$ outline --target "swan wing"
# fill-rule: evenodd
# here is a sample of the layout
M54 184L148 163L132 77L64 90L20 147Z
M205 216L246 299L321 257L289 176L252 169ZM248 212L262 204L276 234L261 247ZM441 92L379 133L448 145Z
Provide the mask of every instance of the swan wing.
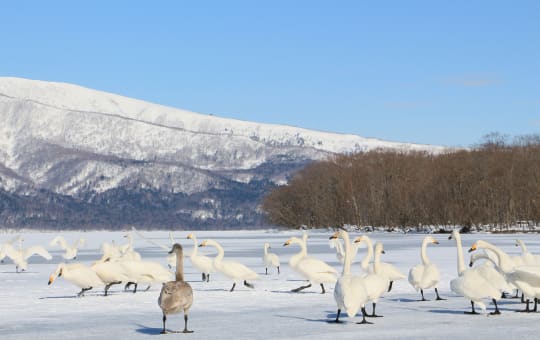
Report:
M177 313L181 311L184 311L190 308L193 302L193 292L191 286L187 283L183 281L170 281L165 283L164 283L158 299L158 303L164 314L168 314Z
M408 279L409 283L416 289L422 288L420 286L423 275L425 270L425 266L421 264L417 264L410 269Z
M259 279L259 277L254 271L250 269L246 266L241 263L233 261L221 261L220 271L225 275L230 277L238 279Z
M380 263L380 266L382 275L387 276L390 280L394 281L395 280L405 279L407 277L393 265L388 263Z
M431 263L427 265L426 265L422 276L421 283L421 287L422 289L431 288L435 286L439 283L440 279L440 273L437 266L435 264Z
M8 257L13 260L20 255L19 251L14 248L11 244L4 244L2 247L2 252Z
M269 257L269 261L272 265L277 267L280 266L280 262L279 258L276 254L272 253L268 254Z
M52 246L58 245L61 249L66 250L64 249L68 248L68 245L66 241L61 235L57 236L52 240L50 241L49 245Z
M41 246L33 246L23 250L23 258L26 259L34 255L38 255L48 260L52 260L52 257L48 251L44 248Z
M297 266L297 267L303 271L318 273L323 273L338 274L337 270L329 265L323 261L313 257L308 256L301 259Z
M190 259L192 263L192 265L200 271L204 273L210 273L214 271L213 259L207 256L199 255L195 256L191 256Z
M521 266L516 269L511 275L514 280L519 281L523 281L531 286L540 288L540 267L536 266Z

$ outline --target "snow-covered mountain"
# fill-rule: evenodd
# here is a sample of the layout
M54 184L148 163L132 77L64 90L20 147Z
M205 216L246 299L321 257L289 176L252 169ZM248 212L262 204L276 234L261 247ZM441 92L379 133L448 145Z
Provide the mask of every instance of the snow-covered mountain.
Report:
M256 208L262 195L275 184L285 183L292 173L310 161L324 158L334 153L365 151L377 148L393 148L439 152L445 148L434 146L389 142L357 136L308 130L289 126L264 124L229 119L172 108L69 84L0 77L0 225L25 224L80 224L90 226L118 226L124 224L150 224L247 225L260 222L260 215ZM65 216L68 212L78 216Z

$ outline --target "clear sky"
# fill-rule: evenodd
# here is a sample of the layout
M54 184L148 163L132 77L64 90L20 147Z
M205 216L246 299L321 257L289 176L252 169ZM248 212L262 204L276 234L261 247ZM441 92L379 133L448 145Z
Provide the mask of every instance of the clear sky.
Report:
M512 136L540 132L540 1L413 1L280 1L53 1L21 1L0 1L0 75L71 83L192 111L258 122L284 124L319 130L355 134L387 140L456 146L470 146L492 131Z

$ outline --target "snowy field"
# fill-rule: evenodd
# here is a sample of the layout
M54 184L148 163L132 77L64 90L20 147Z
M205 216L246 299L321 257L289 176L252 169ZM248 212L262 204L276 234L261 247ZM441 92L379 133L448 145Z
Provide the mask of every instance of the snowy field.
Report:
M103 296L103 289L89 291L82 299L75 296L79 289L60 277L51 285L47 285L49 276L62 260L62 250L48 245L57 233L23 233L24 246L44 245L54 257L49 261L37 256L30 258L27 272L15 273L15 267L8 258L0 266L0 339L121 339L132 338L247 339L351 339L355 338L384 339L400 338L419 339L469 338L482 339L537 339L540 314L515 313L524 306L515 299L502 299L499 304L502 314L497 316L462 314L471 307L469 301L454 295L449 289L449 281L456 277L456 244L445 235L435 235L441 244L428 246L428 255L441 271L440 293L447 301L434 301L434 290L425 291L427 302L418 301L420 296L406 280L395 282L392 291L382 298L377 305L377 313L385 317L370 319L375 324L359 326L360 316L352 319L342 314L343 324L327 323L336 317L336 306L333 296L333 285L327 286L327 294L320 294L320 287L313 287L299 293L291 293L290 290L306 283L288 267L289 257L300 250L298 246L283 247L283 243L291 236L302 236L300 231L273 231L209 231L196 233L199 243L207 238L215 239L224 246L225 258L242 262L260 274L261 279L255 282L255 290L237 284L235 292L229 292L232 282L218 273L212 275L209 283L200 282L201 275L192 267L188 257L185 262L186 279L194 288L194 304L190 311L189 326L195 333L160 335L162 314L157 302L161 286L156 284L149 291L123 292L123 285L112 286L109 296ZM370 233L372 240L384 242L386 254L382 255L382 261L394 264L407 276L410 267L420 262L419 251L424 234ZM483 239L493 243L512 255L520 255L520 248L515 246L515 239L523 239L532 253L540 253L540 236L535 234L467 234L462 236L467 263L469 258L466 251L476 239ZM101 256L99 248L102 242L127 243L122 232L71 232L61 234L70 241L84 236L88 244L80 250L78 260L89 265ZM308 249L309 254L325 260L341 272L334 250L330 249L328 239L332 233L326 229L309 232ZM135 235L134 247L145 259L157 261L166 266L165 251ZM280 276L273 269L265 276L262 258L264 242L270 242L273 252L279 254L282 264ZM170 246L168 232L142 232L156 243ZM182 314L168 316L167 329L182 330L184 325ZM188 231L173 233L188 254L194 243L186 238ZM352 268L357 273L360 269L359 260L366 252L362 247ZM0 244L18 234L0 233ZM199 248L199 253L214 254L214 248ZM494 307L489 302L488 313ZM360 236L352 232L351 237Z

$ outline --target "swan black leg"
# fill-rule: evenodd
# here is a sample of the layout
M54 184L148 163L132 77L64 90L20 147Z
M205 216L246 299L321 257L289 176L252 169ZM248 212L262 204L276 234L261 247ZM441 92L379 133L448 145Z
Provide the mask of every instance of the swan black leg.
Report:
M136 283L135 282L134 287L133 293L136 293L138 287L138 283Z
M341 323L343 322L339 320L340 315L341 313L341 309L338 309L337 312L336 319L333 321L328 321L331 323Z
M183 333L193 333L193 331L188 330L187 327L188 319L188 315L186 314L184 314L185 327L184 328Z
M231 293L234 289L236 285L236 282L234 282L230 290Z
M475 302L471 301L471 305L472 311L470 312L464 312L464 314L472 314L470 315L478 314L480 314L475 311L474 303Z
M529 301L531 300L527 299L526 302L526 309L517 311L518 312L522 312L529 313L532 311L529 308Z
M321 294L325 294L325 292L326 292L323 284L321 283L320 285L322 290Z
M372 314L367 316L372 317L384 317L381 315L376 315L375 311L376 307L376 303L374 301L372 304L373 307L372 312Z
M423 289L420 289L421 294L422 298L421 302L422 301L430 301L426 299L425 299L423 291Z
M148 291L151 287L150 283L145 290L146 291Z
M440 297L438 290L438 288L435 288L436 296L437 296L436 300L447 300L445 299Z
M209 282L210 274L208 274L210 273L206 274L206 282Z
M206 274L204 273L202 273L202 280L203 282L206 281Z
M87 288L82 288L80 292L76 295L79 297L84 296L84 293L87 291L92 289L94 287L91 287Z
M280 268L281 267L277 266L278 274L279 276L280 272Z
M265 275L268 275L267 266L265 269Z
M389 284L388 292L390 292L392 288L393 282L394 281L390 281Z
M495 299L492 299L493 302L495 306L495 311L490 313L490 315L497 315L501 314L500 310L499 310Z
M538 298L535 298L534 301L534 305L533 312L537 312Z
M250 283L248 283L245 279L243 284L247 287L253 289L254 287L254 285Z
M161 332L159 333L161 334L165 334L167 333L166 328L166 316L167 315L163 314L163 319L162 317L163 324L163 328Z
M299 292L304 289L311 287L311 283L305 286L302 286L291 290L291 292Z
M363 318L361 322L357 322L357 324L372 324L372 322L368 322L366 319L367 311L366 313L365 307L362 307L361 309Z
M127 282L125 286L124 287L124 291L127 291L132 284L134 284L134 282Z
M521 298L521 302L524 303L525 303L525 299L524 294L522 291Z

